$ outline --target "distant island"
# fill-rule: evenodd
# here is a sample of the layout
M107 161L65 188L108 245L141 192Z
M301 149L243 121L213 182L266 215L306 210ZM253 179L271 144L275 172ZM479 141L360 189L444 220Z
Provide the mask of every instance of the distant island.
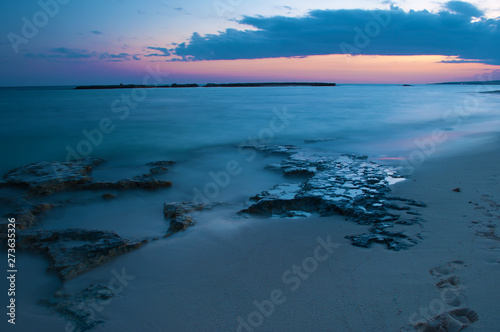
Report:
M190 88L199 87L199 85L197 84L177 84L175 83L171 85L139 85L131 84L123 85L125 84L115 85L98 85L82 86L78 86L74 89L92 90L93 89L123 89L146 88Z
M446 85L500 85L500 80L494 80L490 81L469 81L451 82L435 83L433 84Z
M273 82L269 83L209 83L201 87L207 88L216 87L279 87L302 86L322 87L327 86L336 86L336 83L308 82ZM88 90L97 89L124 89L147 88L196 88L200 87L198 84L179 84L175 83L171 85L139 85L131 84L123 85L125 84L115 85L98 85L82 86L78 86L74 89Z
M206 84L204 87L277 87L300 86L316 86L314 87L323 86L336 86L336 83L319 83L297 82L285 82L279 83L273 82L271 83L224 83L220 84L210 83Z

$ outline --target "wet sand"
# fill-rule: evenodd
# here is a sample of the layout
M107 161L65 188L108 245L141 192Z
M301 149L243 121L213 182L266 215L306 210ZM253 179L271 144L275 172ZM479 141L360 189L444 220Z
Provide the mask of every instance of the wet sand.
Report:
M93 284L107 284L119 274L119 294L86 310L97 319L105 321L95 331L401 331L412 330L417 323L440 325L452 332L472 323L469 331L497 331L500 324L499 287L500 265L500 242L496 228L500 220L500 174L498 167L500 157L498 144L491 144L481 151L457 156L428 159L408 180L392 186L393 195L425 202L427 207L418 209L424 222L418 227L422 240L414 247L396 252L377 244L368 249L353 246L344 236L366 232L369 226L362 226L338 216L289 219L259 218L245 218L234 215L242 207L236 203L195 214L197 224L186 231L144 246L138 250L118 257L64 284L63 291L77 292ZM42 322L53 330L71 330L71 324L66 323L58 314L32 303L34 298L41 295L35 287L46 287L51 292L59 286L50 280L51 275L29 282L27 278L19 280L20 295L18 327L28 330ZM44 265L42 258L28 258L31 263L21 266L25 274L40 273ZM432 321L439 315L444 323Z
M410 325L433 320L434 316L448 317L449 323L442 323L451 331L464 326L477 319L468 330L497 331L500 324L498 300L500 293L500 242L495 231L500 219L499 201L500 177L498 169L499 149L491 145L488 150L466 155L427 160L408 181L393 186L394 195L425 201L429 206L420 210L425 221L421 229L422 241L415 247L397 252L387 250L379 244L369 249L354 247L343 237L367 228L337 217L291 219L234 219L229 210L214 211L199 215L199 224L183 233L119 258L68 283L69 288L83 287L90 282L106 281L113 269L120 271L124 268L127 274L134 277L124 289L123 293L99 313L108 322L97 331L149 330L154 331L273 331L389 331L412 330ZM335 244L329 249L317 249L321 241ZM452 191L459 186L460 192Z

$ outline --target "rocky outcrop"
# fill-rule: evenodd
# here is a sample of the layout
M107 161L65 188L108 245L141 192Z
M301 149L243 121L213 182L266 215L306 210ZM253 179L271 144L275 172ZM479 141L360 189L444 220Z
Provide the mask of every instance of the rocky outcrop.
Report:
M423 203L401 198L387 196L390 191L389 185L404 180L403 176L399 174L396 169L368 161L366 156L346 155L320 155L316 153L304 151L292 146L281 146L273 147L255 146L254 148L264 152L285 154L289 156L279 164L268 165L268 168L281 171L285 176L304 176L305 180L277 185L251 198L257 202L240 212L270 217L286 217L307 216L313 214L324 216L339 214L362 225L374 225L368 234L363 234L349 237L354 245L367 247L374 242L387 244L388 248L394 250L405 249L416 244L416 239L407 236L399 232L388 232L386 228L391 227L397 222L400 216L397 212L415 213L410 206L424 207ZM397 205L396 201L406 205Z
M94 267L102 264L114 257L138 248L150 241L146 240L138 242L130 241L122 238L115 233L110 231L87 230L81 229L67 229L65 230L49 230L25 231L18 234L18 248L28 250L34 252L40 252L44 254L49 258L50 265L49 269L57 272L60 278L64 280L72 278Z
M48 211L54 208L56 204L48 203L32 203L27 200L24 195L15 195L11 197L0 197L0 203L6 208L11 210L11 212L4 215L4 218L0 218L0 239L5 238L7 234L7 230L8 218L15 218L16 222L16 230L23 230L31 227Z
M0 186L12 186L29 188L30 193L46 195L61 191L72 189L92 182L90 175L92 168L102 164L105 160L94 158L85 158L81 160L73 162L39 162L20 167L12 170L3 176L3 181L0 181Z
M71 190L107 190L112 189L123 190L140 188L153 190L154 189L170 187L173 184L169 181L164 181L153 178L153 175L167 172L169 170L165 166L174 164L174 162L157 162L148 164L148 166L153 166L149 173L134 177L130 179L125 179L117 181L94 181L90 175L93 168L102 164L105 160L94 158L85 158L78 161L70 162L42 162L30 164L22 167L17 168L7 173L0 182L0 186L23 187L28 189L30 194L49 195L57 192Z
M18 248L37 253L41 253L48 257L50 264L49 269L56 272L62 280L70 279L108 261L112 258L138 248L147 243L157 240L162 237L144 239L140 241L132 241L121 237L111 231L105 231L78 229L66 229L62 230L38 230L34 231L26 230L18 233ZM164 203L164 216L169 222L169 228L163 238L184 230L196 223L190 213L213 207L210 205L181 202Z

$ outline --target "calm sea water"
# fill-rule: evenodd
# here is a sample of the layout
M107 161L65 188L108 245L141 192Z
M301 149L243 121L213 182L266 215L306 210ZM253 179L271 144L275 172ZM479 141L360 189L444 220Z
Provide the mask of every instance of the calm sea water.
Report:
M268 144L288 144L305 145L304 140L319 139L335 139L308 145L337 152L362 153L370 156L407 157L410 152L419 148L415 140L429 138L435 130L446 131L447 140L437 145L439 153L462 147L471 148L486 136L476 135L498 132L500 122L500 97L494 94L475 94L476 90L490 90L486 87L425 85L409 87L385 85L343 85L335 87L235 88L162 89L140 91L128 90L74 90L67 88L28 88L0 89L0 131L2 164L0 174L23 164L44 160L63 160L77 155L68 151L74 151L80 156L90 155L112 161L139 163L145 160L158 159L191 160L197 156L216 153L217 149L230 148L249 141ZM286 119L274 119L277 113L283 113L286 108Z
M229 161L237 162L242 171L219 190L214 200L229 203L228 210L220 210L196 217L197 223L192 234L217 234L216 240L231 236L229 230L241 226L235 214L242 207L230 206L231 202L242 205L249 197L285 180L281 175L264 169L266 163L278 161L279 157L249 154L249 150L238 150L237 146L243 144L292 144L321 151L366 154L374 159L407 158L429 157L475 149L497 137L500 126L500 94L476 94L477 86L437 86L343 85L335 87L164 89L146 90L144 95L137 90L75 90L68 88L0 88L0 137L1 173L30 162L71 159L77 155L103 158L109 161L92 175L96 178L121 178L149 171L145 163L157 160L174 160L178 162L163 178L173 181L173 188L152 192L139 190L116 193L117 199L105 202L94 192L71 192L54 195L65 202L68 197L75 203L51 210L34 228L54 229L80 227L90 229L114 230L123 237L143 239L148 236L162 236L168 228L162 213L162 203L168 201L191 201L196 190L204 191L206 185L215 181L212 176L226 169ZM60 287L55 278L45 274L46 261L22 255L19 260L22 268L18 298L23 305L19 323L28 323L27 314L36 321L50 314L36 303L39 299L49 296ZM49 313L58 320L52 324L66 324L54 313ZM495 88L479 87L481 91ZM190 237L189 244L198 243ZM158 257L165 257L162 250Z

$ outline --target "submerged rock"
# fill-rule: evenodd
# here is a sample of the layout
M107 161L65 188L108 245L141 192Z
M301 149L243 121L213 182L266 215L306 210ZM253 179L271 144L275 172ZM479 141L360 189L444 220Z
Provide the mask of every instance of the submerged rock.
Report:
M151 162L146 164L146 166L150 166L150 174L156 175L157 174L164 174L168 172L168 167L177 164L173 161L158 161L156 162Z
M314 139L308 139L304 140L304 143L310 144L323 142L327 142L336 140L336 138L316 138Z
M92 268L102 264L114 257L138 248L143 245L149 242L148 240L137 242L130 241L122 238L115 233L110 231L87 230L81 229L66 229L64 230L49 230L25 231L19 234L17 243L19 248L46 255L49 259L50 265L49 269L57 272L61 279L70 279Z
M10 207L12 212L8 213L4 218L0 219L0 238L5 238L7 235L7 230L8 218L15 218L16 229L21 230L27 229L33 226L41 217L44 214L55 207L55 205L51 203L31 203L22 195L20 196L7 198L5 197L0 198L0 202L6 206L4 207Z
M93 181L90 175L92 168L103 163L105 160L94 158L85 158L81 160L73 162L39 162L20 167L10 171L4 175L3 179L0 183L0 186L12 186L27 187L31 193L47 195L55 192L67 190Z
M115 198L115 196L114 195L109 193L106 193L102 195L102 198L106 200L110 200Z
M45 299L39 301L39 304L46 306L54 310L60 314L73 325L71 331L85 331L90 330L105 322L96 318L96 311L104 305L110 302L115 295L114 289L101 285L92 285L78 293L66 293L62 291L56 292L52 297Z
M193 220L192 216L188 215L189 213L202 210L209 207L208 205L204 204L198 204L186 202L178 203L180 202L173 202L169 203L164 203L164 210L163 210L165 218L171 222L169 227L167 236L173 233L179 232L184 230L193 225L194 225L195 221Z
M174 161L157 161L155 162L151 162L146 164L146 166L155 167L167 167L175 165L177 163Z
M275 216L286 217L303 215L307 216L314 212L324 217L336 214L345 216L359 224L370 225L396 221L400 217L395 211L407 211L411 214L411 206L423 207L425 204L411 200L387 196L390 191L389 185L404 180L403 176L398 174L396 169L368 161L366 156L346 155L319 155L315 153L300 150L291 146L280 146L274 147L254 146L255 149L269 153L284 153L289 156L279 164L271 164L268 168L281 171L285 176L300 175L308 177L301 182L280 184L251 198L257 202L240 212L270 217ZM365 234L349 237L354 245L367 246L373 242L386 243L389 249L398 250L407 248L415 244L417 240L411 239L400 233L381 232L379 227L374 227L369 234ZM398 205L392 201L398 201L406 205Z
M86 184L79 187L79 189L92 190L107 190L114 189L118 190L139 189L145 189L152 190L162 188L167 188L172 186L172 181L165 181L154 179L147 175L143 175L129 179L120 180L115 182L109 181L101 181L91 182Z
M154 179L151 175L164 173L168 170L160 171L159 167L163 169L165 165L173 165L175 162L167 161L163 161L147 164L154 167L150 170L150 173L134 177L130 179L124 179L117 181L94 181L90 175L93 168L102 164L105 160L94 158L85 158L80 160L72 162L42 162L30 164L22 167L17 168L7 173L0 182L0 186L26 187L31 194L45 195L49 195L57 192L71 190L105 190L114 189L123 190L139 188L144 189L154 189L171 187L172 182Z

